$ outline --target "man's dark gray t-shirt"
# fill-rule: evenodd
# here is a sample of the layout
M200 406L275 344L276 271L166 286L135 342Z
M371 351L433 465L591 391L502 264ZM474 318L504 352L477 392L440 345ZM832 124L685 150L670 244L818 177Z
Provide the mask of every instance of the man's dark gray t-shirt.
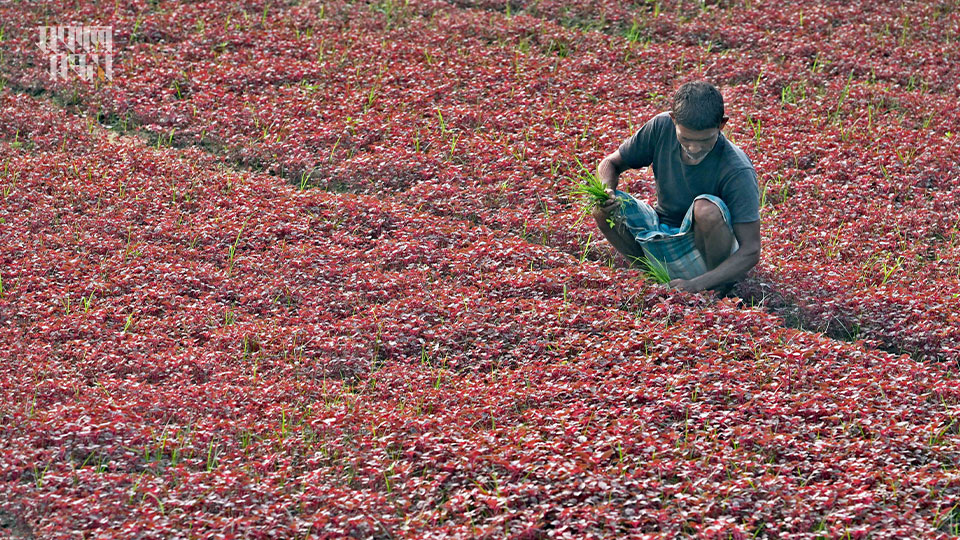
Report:
M681 150L674 123L668 112L663 112L650 120L620 146L619 150L624 163L631 168L640 168L652 165L656 183L657 212L662 222L678 228L695 197L702 194L718 195L730 210L732 223L747 223L759 220L759 192L756 171L744 152L720 134L716 144L703 161L696 165L688 165L681 161Z

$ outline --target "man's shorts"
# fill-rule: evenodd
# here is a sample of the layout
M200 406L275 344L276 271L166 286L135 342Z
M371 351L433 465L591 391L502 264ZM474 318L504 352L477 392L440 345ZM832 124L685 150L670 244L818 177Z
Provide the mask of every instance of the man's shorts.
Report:
M661 263L665 263L671 279L691 279L705 273L707 269L702 255L696 248L694 243L693 214L695 202L701 199L708 200L718 206L732 235L733 233L732 220L729 209L719 197L707 194L697 196L689 208L679 228L660 223L658 213L648 204L636 199L628 193L617 190L615 195L621 198L620 210L619 214L626 228L641 246L648 259L655 259ZM740 247L734 236L731 255Z

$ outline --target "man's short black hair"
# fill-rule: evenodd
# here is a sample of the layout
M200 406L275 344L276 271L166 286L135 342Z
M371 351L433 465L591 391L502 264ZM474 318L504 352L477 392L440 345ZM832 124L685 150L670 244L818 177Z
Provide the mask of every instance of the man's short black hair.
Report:
M701 80L684 83L676 92L673 98L672 105L673 118L675 123L692 130L702 130L720 127L724 114L724 107L722 95L717 88L708 82Z

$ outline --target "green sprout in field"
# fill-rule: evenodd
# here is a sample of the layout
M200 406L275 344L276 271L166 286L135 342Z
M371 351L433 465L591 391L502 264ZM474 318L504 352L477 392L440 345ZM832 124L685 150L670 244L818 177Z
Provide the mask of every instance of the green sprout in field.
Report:
M651 257L648 255L645 257L639 257L633 258L634 262L641 265L644 272L658 283L665 284L669 283L672 279L669 272L666 262L660 260L655 257Z

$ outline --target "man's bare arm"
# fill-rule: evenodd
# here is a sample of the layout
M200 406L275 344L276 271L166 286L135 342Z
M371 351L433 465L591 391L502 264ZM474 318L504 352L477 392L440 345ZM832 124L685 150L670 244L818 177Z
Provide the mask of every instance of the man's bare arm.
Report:
M598 167L598 176L609 189L607 190L612 194L616 190L619 180L619 175L628 169L621 156L619 150L617 150L605 157L600 163Z
M719 285L741 279L759 262L761 249L760 220L754 222L733 224L734 233L737 239L739 246L738 250L712 270L688 281L691 289L698 290L711 289Z

